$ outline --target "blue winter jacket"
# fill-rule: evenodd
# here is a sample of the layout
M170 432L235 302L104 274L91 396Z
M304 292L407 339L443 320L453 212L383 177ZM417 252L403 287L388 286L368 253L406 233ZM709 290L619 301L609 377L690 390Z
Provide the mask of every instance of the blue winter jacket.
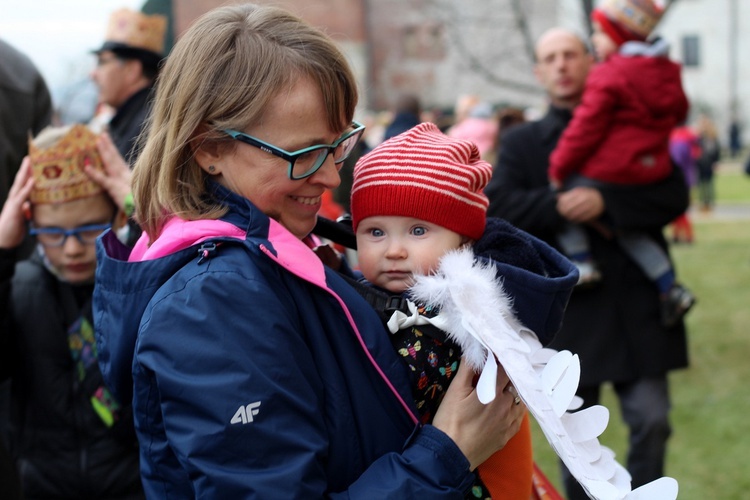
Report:
M313 251L248 201L216 186L213 193L229 207L229 213L219 221L173 221L139 261L128 262L129 251L109 232L97 241L98 264L94 305L100 363L104 377L122 401L132 397L136 429L141 447L141 474L148 498L431 498L462 498L474 479L465 457L447 435L433 427L416 425L406 372L373 310L347 283L320 263Z

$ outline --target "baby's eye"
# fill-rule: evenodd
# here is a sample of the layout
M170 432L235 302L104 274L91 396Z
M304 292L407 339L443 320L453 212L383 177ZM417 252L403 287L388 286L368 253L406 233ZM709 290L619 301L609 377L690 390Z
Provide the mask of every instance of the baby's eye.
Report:
M384 232L382 230L377 228L374 228L370 230L370 234L375 237L380 237L384 236Z
M412 234L416 236L422 236L426 234L427 230L428 229L422 226L417 226L412 229Z

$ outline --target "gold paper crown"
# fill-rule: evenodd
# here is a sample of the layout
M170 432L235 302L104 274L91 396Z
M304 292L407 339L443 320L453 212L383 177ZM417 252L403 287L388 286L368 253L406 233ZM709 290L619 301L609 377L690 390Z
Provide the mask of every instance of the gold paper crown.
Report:
M32 175L35 182L30 197L31 202L37 204L62 203L103 193L103 188L91 180L83 170L84 166L88 164L103 171L102 161L96 146L97 135L85 126L79 124L68 128L48 127L41 132L34 141L29 141L29 155L32 166ZM47 147L43 144L49 136L53 143Z
M163 56L164 50L164 41L167 23L167 17L158 14L148 15L124 8L114 12L110 17L105 39L108 42L119 43L133 48L147 50Z
M624 28L639 36L645 40L649 36L661 19L664 13L664 8L659 2L652 0L604 0L599 8L609 19L617 23Z

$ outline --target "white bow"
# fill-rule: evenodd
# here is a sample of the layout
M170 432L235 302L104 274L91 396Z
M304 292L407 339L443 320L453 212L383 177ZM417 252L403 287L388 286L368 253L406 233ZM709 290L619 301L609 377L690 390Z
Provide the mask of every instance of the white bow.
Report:
M395 333L402 329L417 325L434 324L439 328L441 327L429 318L419 314L418 308L414 302L406 300L407 306L410 314L409 315L399 310L395 311L387 323L390 332Z

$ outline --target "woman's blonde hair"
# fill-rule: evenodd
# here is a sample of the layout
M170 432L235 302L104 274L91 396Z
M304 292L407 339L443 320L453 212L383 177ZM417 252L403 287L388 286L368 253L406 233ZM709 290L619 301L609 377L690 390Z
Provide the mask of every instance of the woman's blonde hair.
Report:
M138 221L153 242L169 216L176 215L186 219L214 219L223 215L227 209L206 196L206 175L194 158L193 150L199 145L213 140L221 147L235 147L235 143L220 130L227 128L243 130L259 120L271 99L304 77L312 78L321 90L331 130L343 130L352 120L358 97L355 79L344 55L325 34L293 14L275 7L243 4L223 7L210 11L195 22L174 46L158 79L154 106L143 148L134 167L133 190Z

